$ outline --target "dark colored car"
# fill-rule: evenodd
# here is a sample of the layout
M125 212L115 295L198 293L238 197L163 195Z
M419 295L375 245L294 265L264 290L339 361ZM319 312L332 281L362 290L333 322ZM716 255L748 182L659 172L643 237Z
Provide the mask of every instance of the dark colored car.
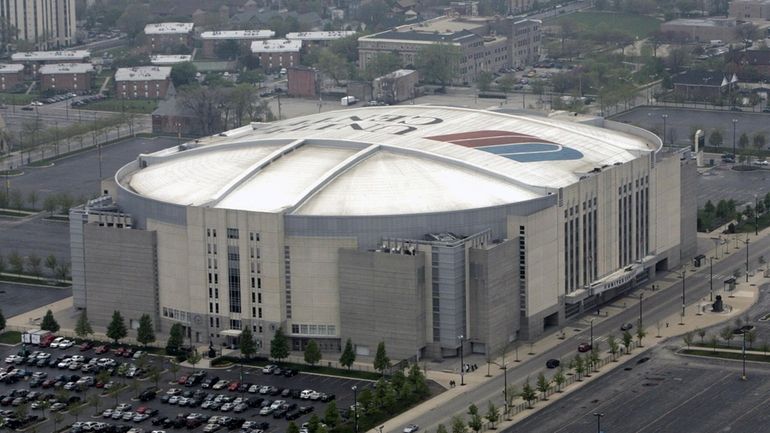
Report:
M548 361L547 359L546 366L547 368L552 369L556 368L560 366L560 361L557 359L549 359Z
M295 369L286 369L283 371L283 375L286 377L292 377L297 375L298 373L299 372Z
M578 345L578 351L582 353L583 352L587 352L591 350L591 345L588 343L583 342Z
M633 328L633 324L629 323L624 323L620 328L621 331L628 331L632 329Z

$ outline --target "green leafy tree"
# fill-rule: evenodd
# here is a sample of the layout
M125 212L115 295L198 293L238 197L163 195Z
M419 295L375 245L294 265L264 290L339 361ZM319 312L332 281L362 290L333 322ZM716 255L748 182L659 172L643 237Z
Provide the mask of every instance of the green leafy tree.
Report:
M320 349L318 345L315 340L310 340L307 344L305 348L304 355L304 359L306 363L312 366L316 364L321 360L322 356Z
M586 371L586 363L583 357L578 354L571 362L570 367L575 370L577 377L577 381L581 381L583 375Z
M696 331L699 337L700 337L701 343L702 345L704 342L704 338L706 335L706 330L701 328L698 328Z
M481 416L477 413L472 415L471 415L470 419L468 422L468 427L470 427L474 432L478 433L481 429L483 426L483 422Z
M371 80L375 78L389 73L399 69L402 67L402 61L399 55L395 53L376 53L366 64L366 68L364 72L364 77L369 80Z
M720 332L720 337L726 342L728 347L730 347L730 343L731 341L734 337L731 327L727 326L725 326Z
M253 335L250 328L247 325L242 332L240 340L239 348L242 356L247 359L251 358L256 354L257 350L256 343L254 340Z
M375 370L379 371L384 375L386 370L390 368L391 366L390 358L387 355L384 341L381 341L378 345L373 365Z
M711 335L710 340L710 345L712 346L713 352L716 352L716 350L718 343L718 339L716 335Z
M56 278L61 281L65 281L68 279L69 275L70 264L68 263L59 263L56 268Z
M753 343L756 341L757 337L757 331L754 329L747 332L746 331L745 338L749 346L749 349L753 348Z
M91 325L88 319L86 310L84 308L80 314L77 322L75 328L75 332L77 336L81 338L85 338L89 335L93 334L93 330Z
M340 364L345 367L350 371L350 370L356 359L356 355L350 338L348 338L346 342L345 346L339 360Z
M33 190L28 193L27 197L27 201L30 205L30 209L34 210L36 209L36 205L38 198L37 191Z
M591 350L589 354L588 353L588 357L590 360L590 364L594 371L598 371L600 359L599 350L600 345L599 347L598 341Z
M451 83L458 75L459 69L459 65L462 54L459 47L448 44L436 43L424 47L418 50L416 65L422 80L429 83L440 84L442 88Z
M0 331L4 330L6 326L6 320L2 311L2 309L0 309Z
M288 425L286 431L286 433L299 433L299 429L297 425L294 421L290 421Z
M140 318L139 325L137 332L137 341L145 347L156 340L155 334L151 317L147 314L143 314Z
M477 415L479 412L478 408L475 404L471 404L468 409L468 414L471 415Z
M498 89L502 92L506 94L506 95L512 91L516 81L515 77L512 75L506 74L498 80Z
M126 325L124 319L119 311L115 310L113 313L111 321L108 326L106 336L113 340L116 345L119 341L127 336L127 330Z
M466 425L462 417L458 415L455 415L451 420L451 427L452 433L466 433L467 431Z
M231 39L227 39L216 44L214 48L215 55L222 60L232 60L236 59L240 51L240 46L237 40Z
M19 275L23 273L24 269L24 264L23 259L16 251L12 251L8 257L8 261L10 266L11 272Z
M289 356L289 344L288 339L284 333L280 326L276 331L273 338L271 342L270 357L279 360L283 360Z
M630 353L631 345L633 338L632 334L628 331L624 331L622 335L622 340L626 350L626 353Z
M529 384L529 380L527 380L523 386L520 396L527 404L529 408L532 408L532 401L536 400L537 398L536 392L534 388Z
M57 260L55 256L51 254L51 255L47 256L46 258L45 265L49 270L51 275L55 275L56 268L58 263L57 264Z
M333 399L327 406L325 410L324 415L323 422L331 428L336 427L340 420L340 415L335 401Z
M11 190L9 196L9 205L13 208L17 210L21 210L24 202L21 192L18 190Z
M336 85L340 85L340 80L346 80L349 76L350 70L350 66L346 60L343 57L336 54L328 48L325 48L320 51L318 61L318 67L324 74L333 79Z
M55 319L51 310L49 308L43 318L40 326L41 330L46 330L55 333L59 331L60 327L58 323Z
M496 424L500 418L500 414L498 409L491 400L488 403L487 413L486 413L485 417L490 424L490 429L495 429Z
M485 92L489 90L494 77L492 73L486 71L482 71L478 76L476 80L476 86L480 92Z
M317 433L321 424L320 419L316 414L313 414L309 420L308 423L308 432L311 433Z
M615 361L616 357L617 354L619 350L619 346L618 342L616 338L613 334L610 334L607 339L608 347L609 345L609 350L612 356L613 361Z
M87 399L87 404L94 409L94 415L98 415L99 413L99 409L101 401L101 399L96 393L92 393Z
M39 277L41 273L41 265L42 261L40 257L34 254L30 254L27 258L27 269L30 274L34 276Z
M553 382L555 383L557 388L557 392L561 393L562 387L566 381L566 376L564 372L564 368L563 367L559 367L559 368L552 378Z
M196 82L197 67L191 62L184 62L172 66L170 78L176 88L183 86L192 84Z
M542 372L538 376L536 384L538 391L542 393L542 399L547 401L547 394L551 387L551 381L548 380Z
M195 350L193 350L188 354L187 361L187 362L191 364L194 370L196 364L201 361L202 357L203 356L197 352L199 351Z
M684 334L683 339L684 342L688 348L692 345L693 341L693 336L691 332L688 332Z
M167 339L166 350L167 355L178 355L182 347L184 337L183 332L183 326L179 323L174 323L171 327L169 331L169 338Z
M436 430L436 433L448 433L447 429L446 428L443 424L439 424Z

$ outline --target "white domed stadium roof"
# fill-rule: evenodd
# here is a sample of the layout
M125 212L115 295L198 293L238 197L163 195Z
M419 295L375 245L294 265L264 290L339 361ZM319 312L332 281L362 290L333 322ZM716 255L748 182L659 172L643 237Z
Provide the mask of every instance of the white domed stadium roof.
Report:
M553 119L456 108L425 106L393 106L389 107L366 107L313 115L275 122L254 124L208 139L140 157L140 168L129 172L120 171L118 181L122 186L146 198L174 204L294 214L327 216L386 215L454 211L503 205L534 199L578 181L580 177L597 168L630 161L658 149L659 144L648 137Z

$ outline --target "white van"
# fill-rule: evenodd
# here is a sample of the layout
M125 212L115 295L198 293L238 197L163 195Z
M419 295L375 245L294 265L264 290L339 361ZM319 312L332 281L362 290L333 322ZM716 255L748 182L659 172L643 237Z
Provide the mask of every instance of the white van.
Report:
M354 96L348 96L341 98L341 105L344 106L352 105L358 102L357 98Z

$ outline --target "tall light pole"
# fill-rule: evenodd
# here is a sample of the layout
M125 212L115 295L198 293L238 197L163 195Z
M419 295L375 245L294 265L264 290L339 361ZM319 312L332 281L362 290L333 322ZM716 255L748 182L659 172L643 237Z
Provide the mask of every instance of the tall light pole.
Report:
M591 319L590 322L590 348L593 349L593 325L594 319Z
M745 273L746 275L745 279L747 283L749 280L749 246L750 238L749 240L748 235L747 233L747 238L745 242L746 244L746 265L745 263L746 271Z
M714 302L713 301L713 263L714 257L712 256L713 257L709 257L710 265L710 281L709 279L710 287L710 301Z
M742 352L742 374L741 378L742 380L746 380L747 379L746 372L746 332L745 329L742 333L743 337Z
M593 413L594 416L597 417L597 433L601 433L601 418L605 415L602 413Z
M639 328L641 329L643 328L642 324L643 324L642 320L643 314L643 293L640 293L639 298Z
M354 433L358 433L358 416L357 395L357 386L355 385L351 388L354 394Z
M736 125L738 121L737 119L732 119L733 131L733 157L737 162L736 142Z
M684 325L684 321L686 304L685 291L686 268L687 267L683 266L682 273L682 305L681 320L680 325Z
M460 334L458 338L460 342L460 348L461 366L461 386L464 386L464 374L465 370L464 357L464 350L463 343L464 335Z
M667 118L670 116L667 114L662 114L661 116L663 120L663 145L667 144L666 143L666 130Z
M754 211L755 231L755 236L758 236L758 210L757 212L758 199L757 194L754 194L754 200L755 204Z

